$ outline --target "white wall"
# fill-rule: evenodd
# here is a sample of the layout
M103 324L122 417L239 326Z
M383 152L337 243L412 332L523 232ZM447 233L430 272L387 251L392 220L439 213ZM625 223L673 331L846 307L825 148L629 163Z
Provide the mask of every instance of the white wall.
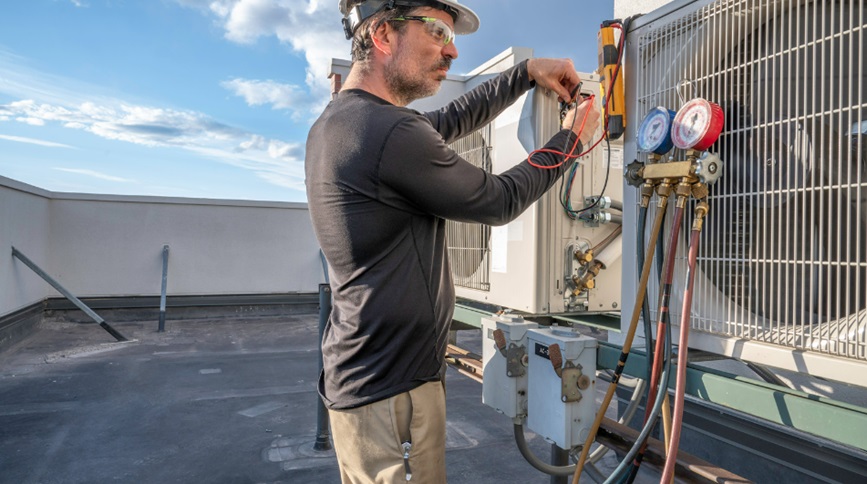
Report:
M13 258L11 248L14 246L32 259L45 260L49 255L49 215L50 193L0 176L0 316L25 307L44 299L48 287L35 273Z
M0 251L8 253L0 258L0 316L58 293L10 255L12 244L78 297L103 296L156 295L160 292L162 246L170 245L168 288L169 295L212 295L314 292L323 278L319 255L306 204L100 195L62 194L47 192L0 177Z
M615 0L614 5L614 18L625 18L637 14L644 14L649 13L658 8L664 5L671 3L674 0Z

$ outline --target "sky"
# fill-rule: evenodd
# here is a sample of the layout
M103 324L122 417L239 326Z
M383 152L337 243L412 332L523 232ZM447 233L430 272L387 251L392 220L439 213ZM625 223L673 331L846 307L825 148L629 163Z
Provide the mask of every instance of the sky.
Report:
M0 15L0 175L51 191L87 193L305 202L303 164L307 131L330 98L327 75L332 58L349 59L349 43L343 36L336 0L5 0ZM511 46L532 48L536 57L569 57L580 73L597 70L596 34L600 23L613 15L613 0L544 0L533 2L514 0L463 0L482 19L478 32L455 39L459 54L450 73L465 74Z

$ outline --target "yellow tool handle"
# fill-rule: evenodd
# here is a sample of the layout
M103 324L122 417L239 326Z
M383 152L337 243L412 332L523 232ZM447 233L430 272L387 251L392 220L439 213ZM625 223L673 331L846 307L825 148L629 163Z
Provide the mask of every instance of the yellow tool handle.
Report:
M614 33L614 27L604 26L600 30L598 35L600 83L603 100L607 100L606 118L608 131L608 140L614 140L619 139L626 130L626 117L622 68L618 71L619 53Z

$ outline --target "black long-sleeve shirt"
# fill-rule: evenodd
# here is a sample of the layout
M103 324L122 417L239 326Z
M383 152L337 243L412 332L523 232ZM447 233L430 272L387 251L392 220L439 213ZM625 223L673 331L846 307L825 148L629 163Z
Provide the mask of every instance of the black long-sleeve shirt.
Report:
M327 406L334 409L351 408L381 400L442 378L448 333L456 299L447 254L445 219L501 225L514 219L547 191L571 163L547 171L533 167L524 160L501 175L492 175L460 158L448 145L489 122L532 87L524 62L485 83L439 110L423 114L388 102L362 90L344 89L311 128L307 142L305 166L308 201L315 233L328 262L334 306L322 342L324 368L318 388ZM536 164L554 165L562 161L558 155L539 153L532 158ZM567 129L554 136L545 148L561 149L567 140Z

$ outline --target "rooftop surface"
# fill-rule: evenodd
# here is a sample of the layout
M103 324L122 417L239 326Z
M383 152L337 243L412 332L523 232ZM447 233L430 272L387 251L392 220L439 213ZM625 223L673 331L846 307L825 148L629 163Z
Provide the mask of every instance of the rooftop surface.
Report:
M0 483L104 483L109 482L164 483L285 483L340 482L334 454L312 451L316 433L317 314L315 309L279 316L244 316L167 322L166 332L158 334L155 320L111 324L133 342L118 343L96 324L44 321L35 333L0 355ZM450 483L547 483L551 480L525 462L514 442L511 420L481 403L481 385L449 368L447 376L447 470ZM540 437L527 433L532 450L547 460L551 447ZM459 345L480 352L478 332L460 332ZM637 482L658 482L658 474L646 468ZM601 463L603 472L612 470L616 457L610 452Z

